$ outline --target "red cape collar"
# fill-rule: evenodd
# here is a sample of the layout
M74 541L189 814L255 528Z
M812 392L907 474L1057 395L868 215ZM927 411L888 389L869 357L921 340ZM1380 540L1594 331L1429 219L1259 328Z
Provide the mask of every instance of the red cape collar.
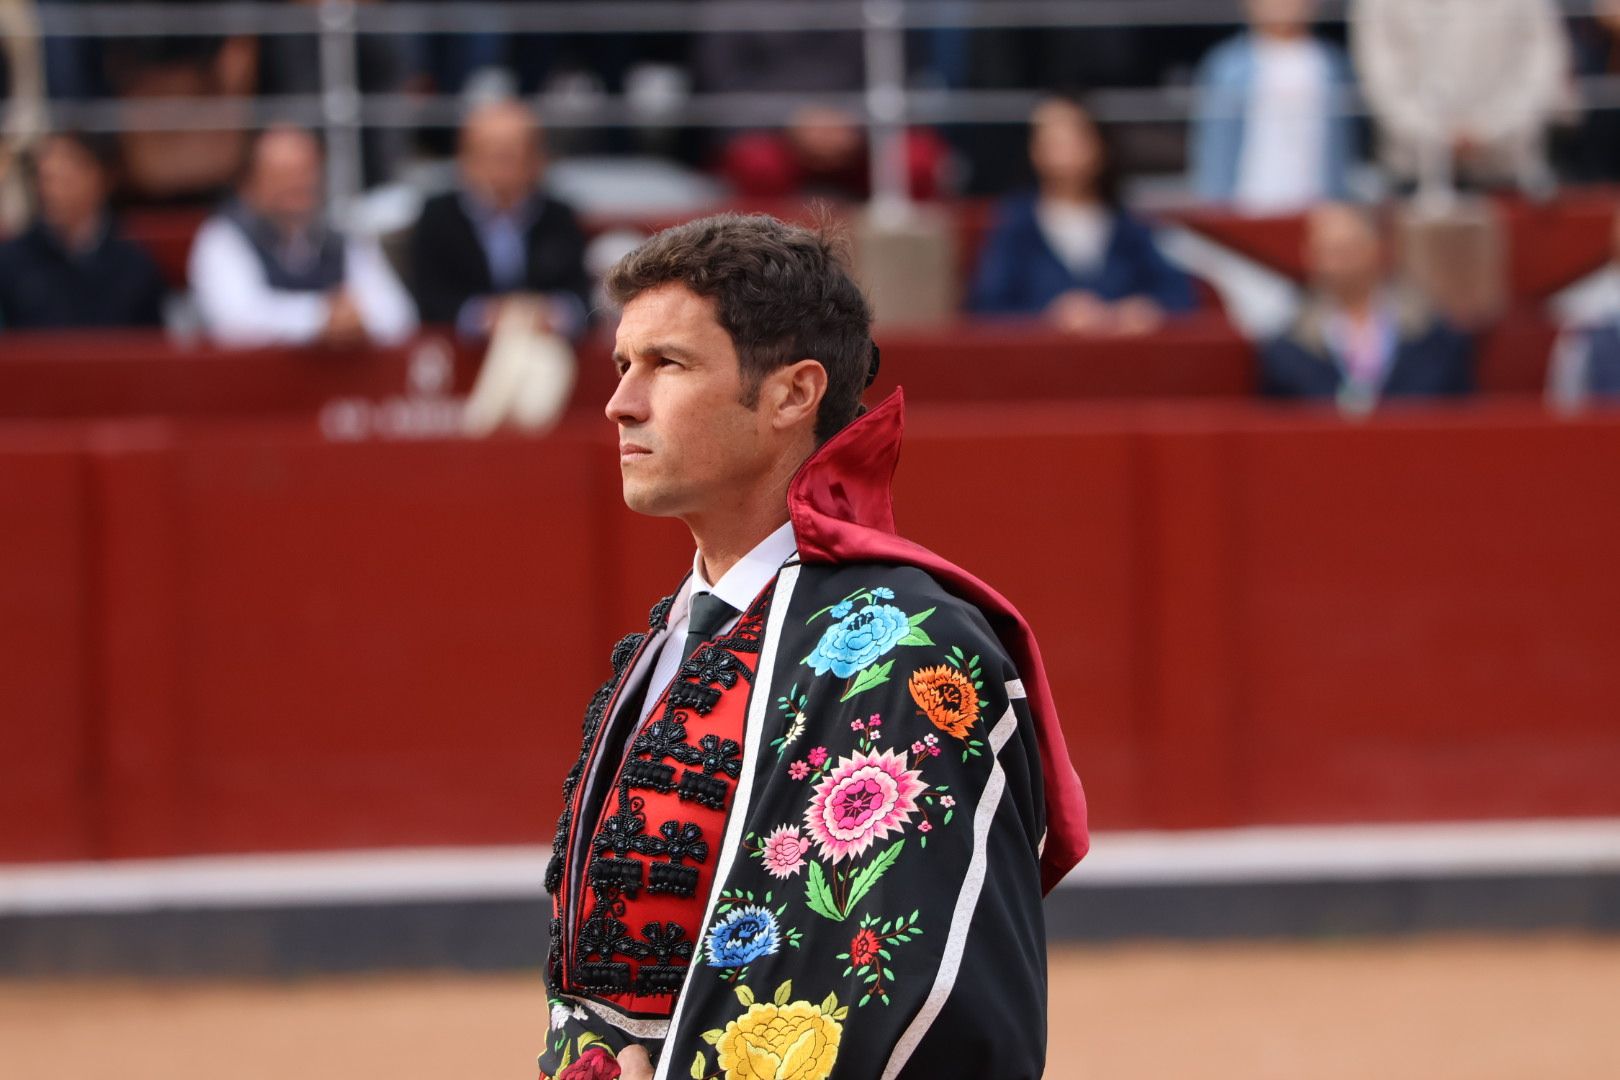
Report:
M828 440L800 468L789 487L788 504L801 560L806 563L874 562L913 565L927 571L949 591L982 610L1017 667L1037 729L1040 745L1047 814L1047 835L1041 862L1043 891L1049 891L1085 854L1089 844L1084 793L1069 756L1036 641L1024 619L1006 599L979 579L927 549L896 534L891 486L898 463L904 423L904 392L898 388L883 401Z

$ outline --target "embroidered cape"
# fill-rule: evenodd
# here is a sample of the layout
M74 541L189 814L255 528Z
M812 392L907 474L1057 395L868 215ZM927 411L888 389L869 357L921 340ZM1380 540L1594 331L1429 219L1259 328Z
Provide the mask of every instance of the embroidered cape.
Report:
M616 1077L612 1054L637 1041L654 1053L657 1076L733 1080L844 1080L968 1076L1039 1079L1045 1059L1046 953L1041 898L1085 853L1084 798L1067 753L1034 639L1018 613L987 585L895 533L889 485L897 460L903 408L899 391L818 449L797 475L788 500L799 551L726 639L707 644L687 661L639 734L632 734L645 656L667 631L668 599L653 609L648 635L630 635L613 650L613 674L587 710L581 759L570 773L547 886L555 899L550 962L551 1029L539 1061L543 1077ZM675 864L692 889L684 896L652 894L653 868Z

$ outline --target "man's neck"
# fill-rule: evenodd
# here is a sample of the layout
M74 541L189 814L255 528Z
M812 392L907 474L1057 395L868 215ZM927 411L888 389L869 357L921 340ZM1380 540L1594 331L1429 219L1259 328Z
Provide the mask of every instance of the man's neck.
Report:
M49 223L48 227L64 250L74 255L81 255L95 248L100 238L102 221L100 214L96 214L72 223Z
M1365 323L1376 317L1379 307L1379 291L1375 288L1365 291L1359 291L1334 298L1332 302L1335 309L1343 316L1356 323Z
M746 522L734 518L721 522L689 522L698 551L703 576L710 585L715 584L745 556L790 519L784 502L773 514L760 515Z
M1256 29L1257 37L1264 42L1278 44L1286 44L1299 42L1305 40L1308 36L1308 28L1304 26L1267 26Z

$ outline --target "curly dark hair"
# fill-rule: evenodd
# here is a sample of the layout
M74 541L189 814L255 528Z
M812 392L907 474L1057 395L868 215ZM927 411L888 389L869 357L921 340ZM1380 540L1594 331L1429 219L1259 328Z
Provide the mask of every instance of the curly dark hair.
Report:
M806 229L763 214L722 213L661 231L618 262L607 274L604 282L609 298L620 308L645 291L675 282L714 302L717 319L732 339L739 358L746 406L755 405L761 380L772 371L802 359L815 359L827 371L827 388L818 411L814 435L821 443L857 417L872 355L870 306L849 272L844 242L826 225Z

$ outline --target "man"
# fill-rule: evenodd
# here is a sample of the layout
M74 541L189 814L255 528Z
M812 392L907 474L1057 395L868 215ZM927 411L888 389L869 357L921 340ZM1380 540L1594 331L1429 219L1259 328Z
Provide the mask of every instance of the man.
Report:
M619 262L605 284L623 311L614 351L620 382L605 411L618 428L624 500L635 511L682 519L697 545L691 574L652 610L648 632L629 635L613 650L613 674L587 709L581 757L568 776L547 886L554 898L548 978L552 1027L539 1063L544 1077L799 1077L1041 1076L1045 1052L1045 941L1040 899L1085 853L1085 809L1032 636L1018 614L987 585L895 533L888 482L897 461L902 405L899 392L863 416L858 398L877 367L868 306L825 237L769 218L720 215L663 232Z
M538 305L547 328L566 337L577 336L586 322L589 284L584 265L585 239L570 208L537 189L545 166L541 135L530 110L514 100L480 105L465 120L459 140L457 189L428 200L411 237L411 277L421 318L430 323L453 324L463 337L487 337L493 330L505 301L524 301Z
M190 286L209 335L223 344L242 346L321 343L342 346L371 342L393 344L408 338L417 328L414 307L378 244L370 238L344 237L326 221L322 207L322 151L314 135L297 127L275 126L255 140L238 197L200 227L187 265Z
M1587 405L1594 396L1609 403L1620 399L1620 213L1616 213L1611 226L1610 237L1613 255L1609 266L1593 283L1588 302L1580 312L1570 312L1552 351L1547 371L1546 398L1550 405L1562 411L1575 411Z
M1417 296L1397 289L1388 281L1384 243L1377 223L1366 210L1344 204L1326 204L1313 210L1307 220L1306 257L1314 288L1289 332L1261 349L1261 388L1270 395L1303 398L1334 398L1346 413L1366 413L1384 397L1463 395L1473 390L1473 355L1470 341L1435 316Z
M118 234L106 204L114 173L110 146L99 139L73 132L58 132L42 139L32 157L39 217L29 229L0 247L0 329L46 329L100 327L158 327L162 324L165 287L158 269L146 251Z
M1284 213L1298 210L1325 197L1342 198L1347 194L1348 174L1353 152L1354 130L1348 109L1353 81L1348 59L1337 46L1313 37L1309 31L1316 0L1246 0L1249 30L1220 43L1201 63L1196 85L1197 107L1190 148L1194 189L1202 199L1231 204L1250 213Z
M1350 11L1351 45L1364 92L1379 127L1387 166L1400 180L1416 185L1420 197L1433 206L1446 207L1459 180L1480 188L1514 184L1532 193L1545 194L1554 182L1545 154L1545 127L1569 101L1570 47L1558 5L1551 0L1356 0Z

